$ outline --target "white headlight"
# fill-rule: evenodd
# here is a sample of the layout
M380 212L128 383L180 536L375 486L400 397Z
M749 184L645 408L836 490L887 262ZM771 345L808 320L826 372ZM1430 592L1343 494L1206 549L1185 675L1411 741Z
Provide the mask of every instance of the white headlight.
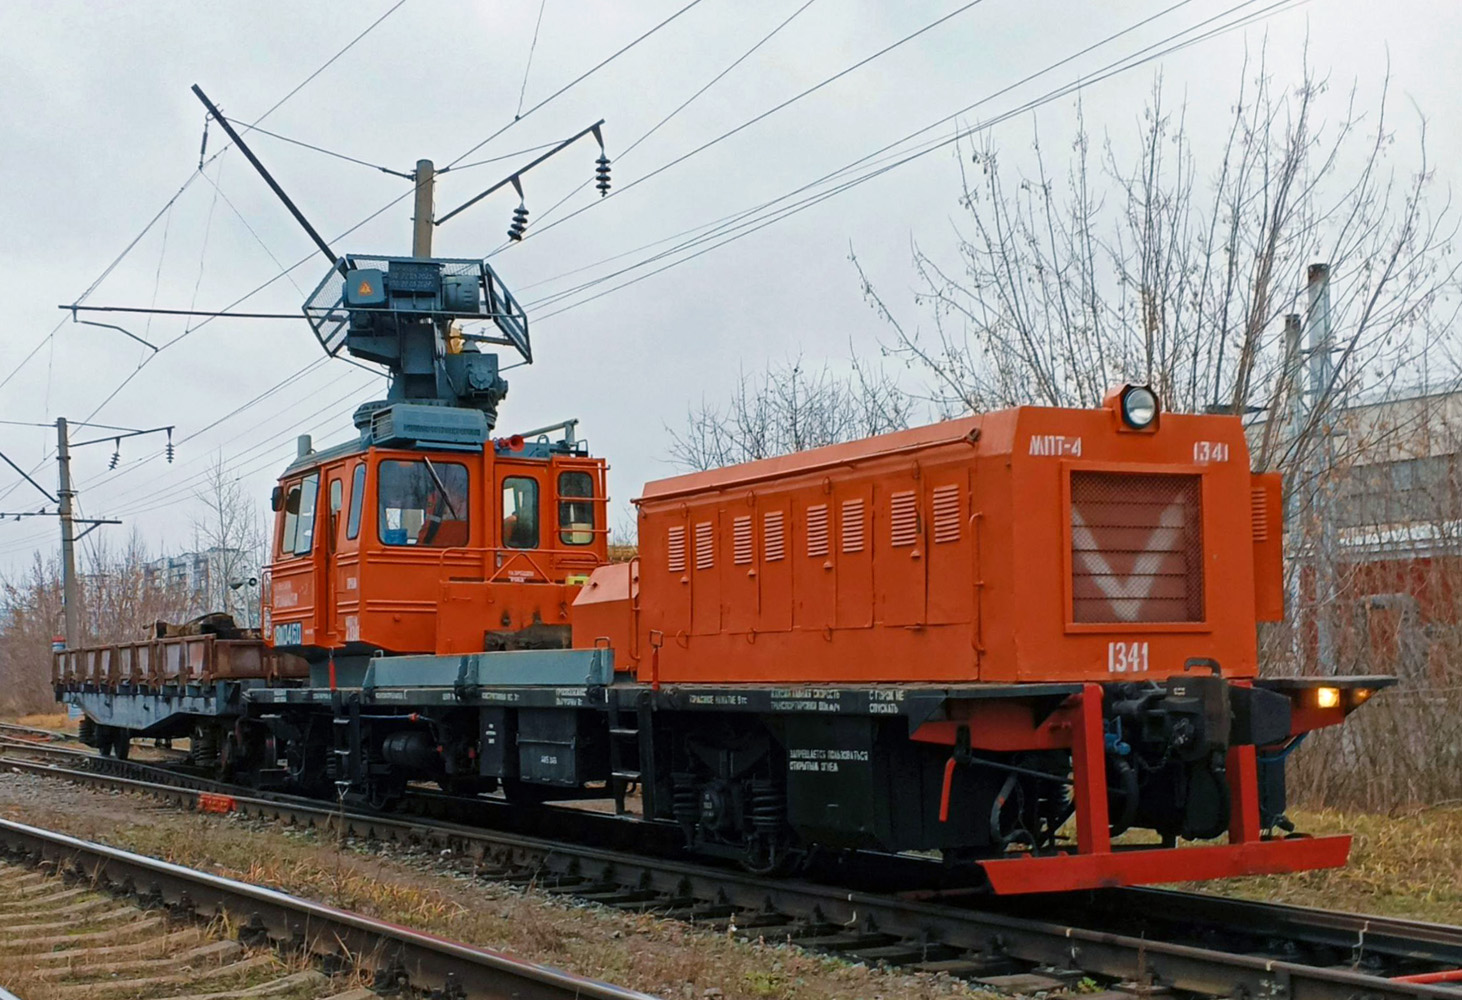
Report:
M1124 393L1121 399L1121 409L1124 422L1133 429L1143 429L1150 425L1156 418L1158 411L1158 400L1152 390L1144 386L1133 386Z

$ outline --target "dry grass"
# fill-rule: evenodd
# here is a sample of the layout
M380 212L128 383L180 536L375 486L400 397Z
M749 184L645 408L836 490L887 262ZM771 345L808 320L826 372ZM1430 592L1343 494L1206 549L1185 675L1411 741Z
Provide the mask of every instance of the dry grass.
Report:
M1300 830L1316 835L1351 834L1354 838L1349 866L1342 869L1219 881L1189 886L1202 891L1364 913L1405 917L1449 924L1462 924L1462 806L1447 805L1404 812L1391 816L1323 811L1292 810L1291 815Z
M22 715L16 718L0 718L0 721L6 721L25 726L44 729L73 732L77 730L79 720L71 719L64 711L55 713L47 713Z

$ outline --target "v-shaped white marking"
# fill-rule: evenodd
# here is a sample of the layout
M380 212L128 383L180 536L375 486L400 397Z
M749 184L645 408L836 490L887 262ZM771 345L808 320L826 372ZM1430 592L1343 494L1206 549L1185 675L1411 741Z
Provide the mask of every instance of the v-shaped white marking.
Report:
M1136 622L1144 601L1151 597L1165 550L1154 551L1153 545L1161 537L1159 532L1182 529L1184 522L1184 505L1182 500L1176 500L1162 511L1143 551L1135 560L1128 576L1120 576L1114 571L1108 559L1098 548L1092 531L1086 524L1078 508L1072 506L1072 555L1076 561L1106 598L1117 621Z

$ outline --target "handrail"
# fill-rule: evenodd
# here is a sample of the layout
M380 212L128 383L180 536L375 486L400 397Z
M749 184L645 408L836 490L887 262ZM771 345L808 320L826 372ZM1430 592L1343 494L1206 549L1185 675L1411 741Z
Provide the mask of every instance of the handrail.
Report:
M445 569L449 555L455 554L472 556L480 559L482 566L483 582L497 582L504 569L521 559L527 562L532 569L546 581L552 581L552 576L532 558L533 553L553 552L558 550L526 549L498 546L496 547L452 547L439 550L438 563L440 569ZM487 566L488 558L501 554L506 554L510 557L489 574Z

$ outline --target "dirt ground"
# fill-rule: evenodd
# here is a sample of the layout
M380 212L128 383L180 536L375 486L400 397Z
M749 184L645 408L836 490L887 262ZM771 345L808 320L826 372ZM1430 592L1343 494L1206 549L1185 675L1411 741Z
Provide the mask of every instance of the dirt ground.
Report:
M0 817L41 826L289 892L664 997L702 1000L783 997L805 1000L858 1000L990 996L947 977L871 968L809 954L774 941L746 942L681 923L565 900L540 891L479 882L465 872L445 873L438 856L361 843L337 843L331 836L238 818L185 813L140 797L86 788L13 772L0 772Z

